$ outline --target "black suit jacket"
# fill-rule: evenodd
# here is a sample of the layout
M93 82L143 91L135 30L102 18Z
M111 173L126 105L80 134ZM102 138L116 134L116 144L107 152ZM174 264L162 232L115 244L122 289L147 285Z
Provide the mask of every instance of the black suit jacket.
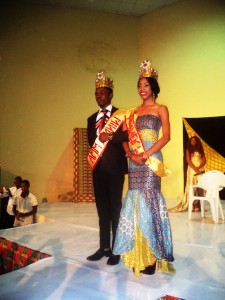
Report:
M114 139L108 143L106 148L102 156L99 160L94 170L100 170L113 174L125 174L128 172L127 159L125 156L125 152L124 150L121 142L115 139L114 141ZM96 134L96 130L95 126L96 122L96 119L98 112L96 112L88 118L88 124L87 129L89 146L90 144L91 148L94 143L97 136ZM117 109L116 107L112 107L111 116ZM122 130L121 126L118 130L118 131L122 132Z

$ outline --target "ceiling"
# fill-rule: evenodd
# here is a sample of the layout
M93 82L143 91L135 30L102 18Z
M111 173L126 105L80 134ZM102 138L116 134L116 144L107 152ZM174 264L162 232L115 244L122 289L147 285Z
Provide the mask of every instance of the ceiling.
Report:
M99 12L116 14L134 16L139 17L137 16L142 16L166 6L170 5L181 0L23 0L23 2L52 5L56 6L60 6L78 9L82 9L95 11Z

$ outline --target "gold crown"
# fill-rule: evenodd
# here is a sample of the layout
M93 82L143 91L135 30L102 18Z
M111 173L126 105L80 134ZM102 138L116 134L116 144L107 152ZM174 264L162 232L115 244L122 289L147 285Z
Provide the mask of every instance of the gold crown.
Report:
M158 79L158 73L155 69L151 67L151 62L147 60L145 60L141 63L139 73L139 78L148 77L152 77L156 79L157 81Z
M104 73L105 72L101 71L97 73L97 78L95 82L96 86L96 88L103 87L107 87L113 89L114 87L114 83L112 79L110 78L105 77Z

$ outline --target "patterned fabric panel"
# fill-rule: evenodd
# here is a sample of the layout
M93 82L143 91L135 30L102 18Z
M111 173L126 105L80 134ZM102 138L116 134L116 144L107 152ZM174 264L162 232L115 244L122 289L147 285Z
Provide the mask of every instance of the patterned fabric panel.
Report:
M95 200L92 179L92 174L91 169L88 163L87 158L90 148L88 143L87 132L87 128L75 128L74 131L74 175L73 173L74 179L74 202L95 202Z
M51 255L35 250L26 247L6 239L2 237L0 237L0 274L4 274L25 267L30 264L34 263L42 259L49 257L51 257Z
M186 299L175 297L176 296L166 295L164 296L159 298L158 300L184 300Z
M184 117L183 122L189 138L194 135L198 137L201 141L205 153L206 159L206 163L204 167L206 172L212 170L218 170L222 172L225 172L225 158L207 144L193 129L186 120Z
M69 191L58 196L59 201L66 202L95 202L95 200L92 179L92 174L91 169L88 163L87 158L90 148L88 143L87 132L87 128L74 128L73 133L73 183L74 189L73 191Z

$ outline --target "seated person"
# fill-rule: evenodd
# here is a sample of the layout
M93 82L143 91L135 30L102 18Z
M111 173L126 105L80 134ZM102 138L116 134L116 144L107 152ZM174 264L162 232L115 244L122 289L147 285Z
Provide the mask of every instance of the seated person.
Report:
M0 196L1 198L5 198L9 197L9 195L8 191L6 187L2 187L0 191Z
M14 199L13 204L13 211L15 215L14 227L21 226L23 226L35 223L35 217L37 212L37 208L38 204L36 196L35 196L29 191L30 183L28 180L23 180L21 184L21 188L22 192L20 196L16 196Z
M21 195L22 192L21 187L22 178L20 176L16 176L14 179L14 186L10 187L7 191L8 191L9 198L7 208L7 212L9 216L8 221L8 227L13 227L14 222L15 218L15 216L13 212L13 199L17 196Z

